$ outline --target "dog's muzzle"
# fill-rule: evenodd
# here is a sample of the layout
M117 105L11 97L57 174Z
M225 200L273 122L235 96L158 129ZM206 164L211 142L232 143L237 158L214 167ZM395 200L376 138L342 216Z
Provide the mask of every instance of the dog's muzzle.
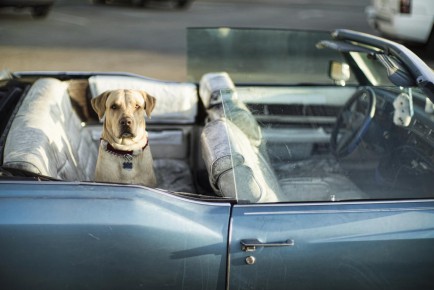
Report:
M125 118L121 118L119 122L120 129L120 133L121 137L125 137L129 138L134 137L133 131L133 127L134 123L133 124L133 119L129 117L123 117Z

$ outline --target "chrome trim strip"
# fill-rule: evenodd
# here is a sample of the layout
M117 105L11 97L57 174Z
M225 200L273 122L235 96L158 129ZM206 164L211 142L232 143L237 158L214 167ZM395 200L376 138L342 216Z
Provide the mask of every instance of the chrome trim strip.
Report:
M295 211L261 212L250 212L244 213L245 216L258 215L285 215L308 214L325 214L358 213L383 212L399 212L422 211L434 211L434 207L426 207L424 208L390 208L386 209L382 208L378 209L362 209L340 210L311 210Z

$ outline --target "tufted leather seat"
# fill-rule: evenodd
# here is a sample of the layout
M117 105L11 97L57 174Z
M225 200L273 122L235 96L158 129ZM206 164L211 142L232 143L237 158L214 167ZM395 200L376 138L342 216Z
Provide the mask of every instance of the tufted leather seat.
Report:
M244 200L251 202L275 202L283 199L279 185L272 169L257 147L251 145L249 138L239 128L226 118L221 118L210 122L205 127L201 136L202 155L208 170L210 183L216 193L221 196Z
M13 122L5 144L4 155L4 167L19 169L54 178L73 181L84 180L93 180L97 154L97 145L93 142L90 132L83 127L79 118L73 109L67 90L67 84L56 79L44 78L35 82L21 105Z
M3 167L22 170L49 177L70 181L92 181L96 163L101 126L83 127L79 118L73 109L70 98L67 91L68 83L49 78L43 78L35 82L22 103L12 124L5 146ZM195 192L189 165L182 159L171 159L171 155L164 151L154 155L165 155L165 159L154 159L154 167L158 181L158 187L175 191ZM158 138L166 138L159 133L149 135L153 138L150 142L158 142ZM182 142L182 138L175 134L169 134L172 143L176 141ZM153 150L159 151L158 145Z
M205 127L201 137L202 155L208 170L210 183L216 193L223 196L255 202L300 201L325 201L349 199L362 199L366 197L343 173L334 157L316 160L311 159L281 166L277 168L272 168L267 150L266 141L263 137L261 128L248 108L237 97L235 87L226 73L210 73L202 77L200 91L203 102L207 106L207 111L211 121Z

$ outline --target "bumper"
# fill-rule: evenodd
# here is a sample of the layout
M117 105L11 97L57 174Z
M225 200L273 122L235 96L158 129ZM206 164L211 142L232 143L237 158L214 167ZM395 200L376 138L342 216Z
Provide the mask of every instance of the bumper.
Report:
M391 38L405 41L421 43L426 43L430 35L433 24L433 20L432 16L424 15L418 15L396 14L389 15L378 13L372 6L368 6L365 11L369 25L383 35Z

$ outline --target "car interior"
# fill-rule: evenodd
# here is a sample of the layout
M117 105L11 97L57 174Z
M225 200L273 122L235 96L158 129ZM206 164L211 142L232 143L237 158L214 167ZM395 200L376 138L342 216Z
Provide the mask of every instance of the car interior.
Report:
M220 71L204 74L199 84L160 81L132 75L108 74L70 76L63 80L49 76L25 76L18 87L15 80L2 88L2 94L16 101L16 94L25 95L10 112L13 121L3 122L2 151L2 178L28 178L74 182L92 182L103 123L90 106L90 100L107 90L126 88L143 90L157 99L157 104L150 118L146 120L150 146L159 189L197 197L203 196L252 203L326 201L415 198L433 197L434 149L434 117L432 103L417 89L410 90L414 104L414 114L406 127L394 124L394 100L403 92L397 87L375 87L370 89L354 86L235 86L229 74ZM367 119L364 130L356 129L342 147L338 143L344 127L341 123L349 120L358 127Z

